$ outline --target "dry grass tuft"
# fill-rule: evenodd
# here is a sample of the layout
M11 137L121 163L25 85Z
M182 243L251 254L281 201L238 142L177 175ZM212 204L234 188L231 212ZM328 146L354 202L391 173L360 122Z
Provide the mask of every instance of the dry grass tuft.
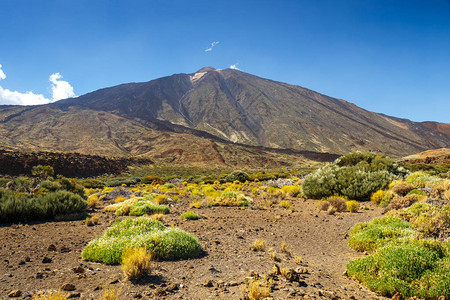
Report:
M122 268L124 272L128 279L132 280L136 280L150 272L151 261L152 257L144 247L140 247L138 248L129 248L125 250L122 256Z
M161 221L161 223L164 219L164 214L160 213L156 214L152 214L150 217L151 219Z
M194 201L190 203L189 206L191 208L197 208L197 209L201 208L202 204L201 201Z
M120 298L120 289L116 289L112 287L110 288L103 289L102 294L102 298L100 299L109 300L119 300Z
M36 293L38 294L33 295L33 300L66 300L67 298L65 294L60 291L56 291L52 292L46 292L48 293L41 292Z
M253 244L250 248L251 250L256 251L265 251L266 244L265 240L261 239L256 239Z
M245 299L256 300L265 299L269 297L270 295L270 290L271 284L270 280L265 277L255 276L257 277L252 278L247 284L247 290L245 293L244 297Z

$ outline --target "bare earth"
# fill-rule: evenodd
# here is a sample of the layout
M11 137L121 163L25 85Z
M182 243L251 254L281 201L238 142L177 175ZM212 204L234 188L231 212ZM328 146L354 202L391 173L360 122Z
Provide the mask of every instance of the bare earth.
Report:
M290 282L281 275L274 277L274 285L271 295L276 299L383 299L343 274L347 262L362 255L348 248L348 231L355 224L381 215L381 209L375 208L369 203L363 203L369 210L362 209L357 213L339 213L332 215L318 211L316 200L289 199L295 208L295 213L275 205L267 209L258 208L257 203L246 209L227 207L211 207L196 209L188 209L189 198L171 206L171 213L165 216L163 222L169 226L174 225L193 234L199 238L205 252L201 257L195 259L154 263L151 275L134 284L124 278L121 267L83 261L81 257L82 248L91 240L99 236L117 217L112 213L103 212L102 208L112 202L103 202L93 212L100 214L99 225L88 227L80 221L31 223L23 225L4 224L0 228L1 245L0 252L0 294L2 299L9 299L8 294L13 290L19 290L23 293L19 299L34 292L47 289L58 290L66 283L74 284L75 290L68 293L73 297L84 299L100 299L103 288L120 289L122 299L243 299L245 283L253 272L263 275L271 273L275 263L282 267L303 270L300 281ZM206 218L193 221L181 220L180 215L187 210L193 211ZM252 251L250 247L256 239L265 239L266 252ZM280 252L280 245L283 240L291 250L291 255ZM269 247L274 249L281 261L276 263L269 254ZM302 256L302 262L299 266L294 261L294 256ZM44 257L50 258L51 262L43 263ZM80 270L76 273L73 268L80 266Z

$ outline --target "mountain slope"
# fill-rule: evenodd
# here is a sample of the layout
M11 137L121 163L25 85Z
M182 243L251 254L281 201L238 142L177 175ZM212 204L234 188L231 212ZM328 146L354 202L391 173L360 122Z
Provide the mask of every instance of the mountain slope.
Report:
M188 132L205 137L215 137L232 142L258 146L339 153L355 150L372 150L377 149L392 155L402 156L433 148L450 147L450 137L443 129L448 129L448 124L431 122L419 123L367 111L343 100L326 96L304 88L262 78L236 70L204 68L193 74L177 74L143 83L130 83L100 90L72 99L64 100L53 104L63 109L74 105L91 109L105 111L130 119L152 128L180 132Z
M236 145L199 137L189 133L180 133L156 130L117 115L106 112L73 106L62 109L53 105L45 105L36 107L0 106L0 132L1 148L9 150L65 152L78 153L92 155L103 155L111 157L137 157L147 158L158 163L171 163L202 167L246 167L255 168L293 166L314 161L329 161L335 159L336 155L305 152L283 151L256 148Z

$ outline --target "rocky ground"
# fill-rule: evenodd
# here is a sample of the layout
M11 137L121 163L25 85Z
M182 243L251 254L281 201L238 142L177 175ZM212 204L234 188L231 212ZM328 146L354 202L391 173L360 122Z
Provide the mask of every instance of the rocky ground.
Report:
M243 299L247 283L252 277L268 275L273 284L271 294L276 299L375 299L382 298L344 275L346 263L362 255L348 248L348 231L355 224L381 215L381 210L365 202L358 213L337 213L333 215L317 211L317 200L289 199L295 208L294 213L277 205L264 209L256 203L249 208L220 207L190 208L188 198L174 204L169 215L165 216L163 222L169 226L176 226L197 236L202 244L204 253L200 258L179 261L155 262L150 275L133 284L125 278L120 267L88 262L81 259L81 253L84 246L112 224L116 216L112 213L104 212L103 207L111 202L102 202L91 212L99 215L99 225L87 226L81 221L48 222L21 224L5 224L0 227L1 246L0 251L0 294L2 299L9 299L15 290L19 299L30 299L33 292L49 290L65 290L71 298L100 299L104 290L110 288L120 292L120 299ZM195 221L181 220L180 215L189 209L204 217ZM266 241L265 251L252 251L251 246L257 238ZM281 251L281 242L287 243L286 252ZM278 274L278 268L283 269L288 276Z

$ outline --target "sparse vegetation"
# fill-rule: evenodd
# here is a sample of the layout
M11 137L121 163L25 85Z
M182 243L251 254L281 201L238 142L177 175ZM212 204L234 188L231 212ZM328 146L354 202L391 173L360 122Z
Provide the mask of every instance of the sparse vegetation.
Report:
M400 182L393 183L389 186L390 190L382 193L378 192L377 199L381 198L380 205L388 205L387 209L393 209L384 217L375 219L366 223L359 223L352 228L349 234L351 238L349 242L350 247L358 251L366 251L372 253L368 256L351 262L347 265L348 274L366 285L371 289L386 296L392 296L397 293L403 298L415 296L426 299L437 299L450 297L450 263L450 254L447 239L450 232L450 206L446 205L441 206L422 202L427 199L426 193L416 188L428 187L428 192L442 198L447 182L417 171L406 178L406 183Z
M253 200L249 197L245 195L235 191L225 191L218 197L210 201L209 204L211 206L248 206L252 201Z

